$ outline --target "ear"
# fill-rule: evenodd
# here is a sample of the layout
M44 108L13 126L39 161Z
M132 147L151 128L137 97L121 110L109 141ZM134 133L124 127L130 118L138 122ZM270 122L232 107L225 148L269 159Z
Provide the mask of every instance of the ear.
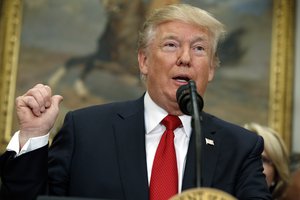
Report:
M208 81L212 81L214 77L216 66L212 65L213 66L210 66L209 70L209 74Z
M209 70L209 74L208 79L209 82L213 80L216 68L217 68L219 61L219 59L217 55L216 54L212 57L210 66Z
M147 56L145 50L139 50L138 53L138 57L139 67L141 74L146 75L148 74L147 60Z

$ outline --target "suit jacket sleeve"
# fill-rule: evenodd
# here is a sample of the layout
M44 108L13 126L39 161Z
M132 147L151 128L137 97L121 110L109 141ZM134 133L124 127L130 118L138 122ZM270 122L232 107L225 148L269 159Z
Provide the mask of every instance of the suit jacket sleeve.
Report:
M15 152L8 151L1 155L0 162L1 183L0 196L0 200L12 200L16 199L29 200L35 199L38 195L45 194L46 190L47 178L47 173L48 146L46 146L15 158Z
M0 199L7 200L19 199L26 200L31 200L36 199L37 196L47 194L66 195L67 173L67 166L70 161L70 150L73 146L71 135L72 130L70 124L71 119L70 114L67 114L63 128L60 131L55 138L58 138L63 148L56 148L53 152L48 150L48 145L28 153L15 157L15 153L10 151L5 152L0 158L1 187L0 192ZM57 159L51 159L53 154L58 154ZM54 138L54 143L57 141Z
M267 186L264 174L262 172L263 170L261 158L261 154L263 150L264 145L263 144L263 140L259 135L256 142L251 151L245 159L242 165L241 166L238 176L238 180L236 185L236 189L237 193L236 196L240 199L271 199L270 193L269 192L266 186Z
M46 194L63 196L67 195L69 180L69 169L74 146L74 132L72 112L69 112L66 116L63 126L59 132L55 137L49 151L48 149L48 145L46 146L20 156L16 157L14 152L6 151L0 158L1 181L2 183L0 193L0 199L11 200L15 199L30 200L36 199L37 196Z

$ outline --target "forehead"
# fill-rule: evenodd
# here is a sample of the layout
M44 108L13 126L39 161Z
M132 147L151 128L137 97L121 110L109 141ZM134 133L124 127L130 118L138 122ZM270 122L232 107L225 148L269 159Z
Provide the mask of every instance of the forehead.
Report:
M156 29L156 37L161 38L186 38L195 39L208 40L211 38L211 34L209 32L207 28L198 25L180 21L167 21L169 22L164 22L158 25Z

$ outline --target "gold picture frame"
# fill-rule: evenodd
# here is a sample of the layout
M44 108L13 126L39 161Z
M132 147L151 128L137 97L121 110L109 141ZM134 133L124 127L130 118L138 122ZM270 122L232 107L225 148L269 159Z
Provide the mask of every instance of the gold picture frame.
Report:
M274 0L273 3L272 45L271 54L269 97L268 120L268 125L280 133L290 150L292 108L293 78L294 62L294 38L295 0ZM22 0L0 0L0 88L0 152L3 152L7 144L11 137L13 124L16 83L18 68L19 51L20 47L20 36L22 23Z
M294 63L295 23L296 8L294 0L274 0L273 17L272 44L271 56L269 98L269 104L268 125L280 133L289 150L291 150L292 119L293 91L293 86L294 80L293 76L294 68Z
M0 44L0 151L3 152L11 136L12 127L13 121L13 114L15 98L16 80L17 76L18 62L20 42L20 37L22 14L22 0L1 0L0 3Z

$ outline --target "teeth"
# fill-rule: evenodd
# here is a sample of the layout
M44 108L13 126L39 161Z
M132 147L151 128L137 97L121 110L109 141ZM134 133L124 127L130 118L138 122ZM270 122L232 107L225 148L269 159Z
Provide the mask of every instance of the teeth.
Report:
M183 83L187 83L190 79L188 77L184 76L179 76L172 78L179 82Z
M186 83L187 81L188 80L180 79L176 79L177 81Z

